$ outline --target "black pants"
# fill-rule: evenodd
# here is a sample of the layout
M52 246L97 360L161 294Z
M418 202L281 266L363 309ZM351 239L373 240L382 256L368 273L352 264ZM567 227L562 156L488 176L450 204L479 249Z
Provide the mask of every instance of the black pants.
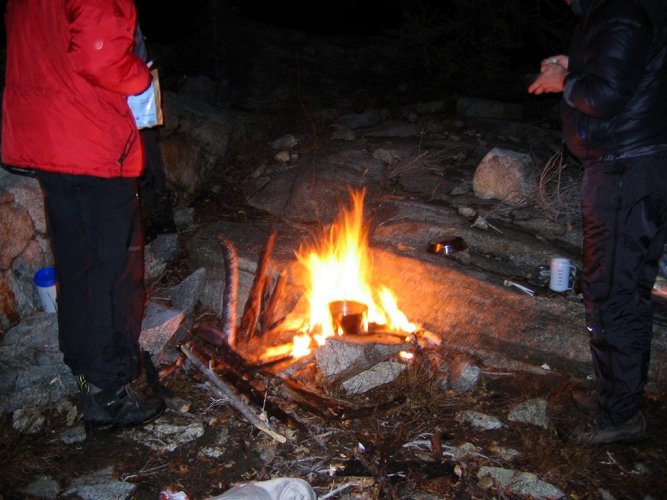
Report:
M652 312L651 293L665 241L667 222L667 157L663 155L586 164L582 186L582 206L584 226L584 245L582 285L598 399L602 414L598 416L615 425L625 422L644 404L644 392L647 380L652 332Z
M44 193L48 227L59 285L58 298L58 319L60 348L63 353L65 362L75 375L85 375L88 381L102 389L116 389L138 377L141 370L141 358L138 340L141 330L145 296L143 277L144 267L144 250L143 233L136 179L116 178L106 179L88 176L64 175L39 172L38 176Z

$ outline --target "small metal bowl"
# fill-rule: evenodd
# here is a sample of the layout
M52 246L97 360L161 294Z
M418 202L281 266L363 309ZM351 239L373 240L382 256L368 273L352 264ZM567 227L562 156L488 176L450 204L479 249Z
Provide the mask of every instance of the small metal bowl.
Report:
M450 255L467 249L468 247L464 239L459 236L439 241L433 241L429 242L428 249L428 253Z

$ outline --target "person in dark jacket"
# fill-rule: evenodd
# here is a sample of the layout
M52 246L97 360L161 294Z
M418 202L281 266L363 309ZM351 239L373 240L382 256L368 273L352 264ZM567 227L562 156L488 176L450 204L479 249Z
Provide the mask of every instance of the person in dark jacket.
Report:
M35 174L44 192L47 223L58 279L58 323L60 348L79 385L85 423L89 427L122 427L148 422L162 413L166 404L161 398L144 396L128 387L140 375L143 356L139 344L145 297L144 284L143 232L136 183L144 167L141 140L126 96L140 93L152 82L148 67L134 52L136 13L133 0L68 0L62 3L40 0L9 0L5 14L7 41L6 80L3 98L2 161L14 169Z
M666 10L659 0L565 0L581 18L572 37L569 55L556 55L542 61L540 75L529 88L531 93L562 92L561 111L565 143L570 151L583 162L584 170L581 190L584 237L582 287L595 379L595 393L581 391L573 393L575 404L596 414L594 420L574 433L573 439L582 444L599 444L640 441L646 435L646 422L641 412L647 380L652 332L651 294L667 232L667 79Z

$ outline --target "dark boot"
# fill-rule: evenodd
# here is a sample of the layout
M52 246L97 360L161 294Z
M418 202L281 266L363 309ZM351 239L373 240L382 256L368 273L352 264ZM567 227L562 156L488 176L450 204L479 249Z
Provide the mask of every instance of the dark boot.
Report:
M79 387L83 410L84 423L87 428L98 429L106 429L128 427L145 424L160 416L165 411L165 402L161 398L145 396L132 390L127 386L117 390L103 390L87 382L84 376L79 376L77 382Z
M598 419L593 420L593 422L575 431L572 436L573 442L580 445L599 445L617 443L635 443L643 440L646 436L646 422L642 413L639 410L636 414L623 424L616 426Z

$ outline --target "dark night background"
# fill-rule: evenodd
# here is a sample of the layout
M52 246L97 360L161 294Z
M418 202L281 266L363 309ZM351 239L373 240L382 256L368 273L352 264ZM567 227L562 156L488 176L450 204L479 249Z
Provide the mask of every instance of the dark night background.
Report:
M478 95L488 94L505 81L518 81L519 75L535 71L539 60L548 55L566 51L568 38L575 19L563 0L333 0L317 2L310 0L289 0L269 2L261 0L190 0L186 2L165 2L158 0L135 0L143 30L149 44L169 48L172 60L162 66L162 74L204 75L217 80L233 71L232 66L248 55L240 53L252 40L245 39L234 42L233 33L239 23L250 22L293 30L315 36L335 37L339 36L382 37L405 49L405 61L395 61L417 80L427 77L435 84L443 86L458 82L462 88L474 91L471 85L479 85ZM355 58L354 49L348 45L350 59ZM257 29L256 40L262 37L261 29ZM165 50L158 50L158 57Z
M176 51L182 51L178 61L163 65L163 74L204 75L215 80L233 77L249 56L245 51L251 44L268 43L259 27L251 38L235 39L234 33L240 23L253 23L292 30L318 37L354 37L361 48L365 38L383 38L403 53L395 62L398 80L414 79L422 85L427 79L434 93L437 89L474 94L480 97L521 98L526 93L521 76L536 71L540 60L546 56L567 51L567 43L575 18L563 0L391 0L327 1L287 0L280 2L266 2L258 0L189 0L187 6L153 0L136 0L140 21L148 43L170 48L172 60ZM354 62L357 55L354 47L347 44L349 61ZM186 45L191 54L184 55Z

